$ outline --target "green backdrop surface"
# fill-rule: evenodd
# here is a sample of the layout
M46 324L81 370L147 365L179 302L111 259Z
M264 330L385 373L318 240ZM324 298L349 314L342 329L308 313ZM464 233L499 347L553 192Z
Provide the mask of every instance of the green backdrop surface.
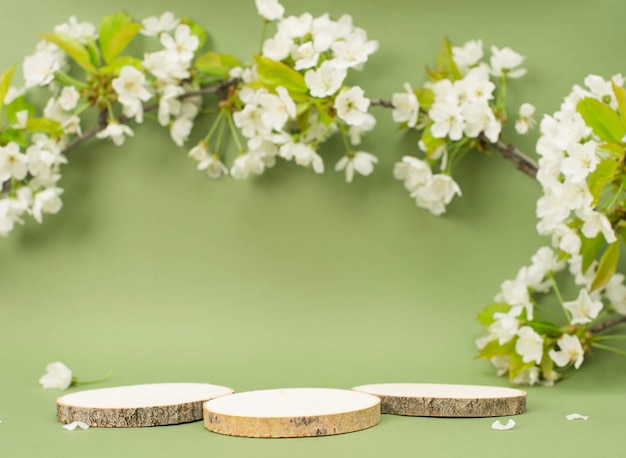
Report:
M474 361L474 339L482 332L473 317L492 299L501 281L514 275L544 241L535 234L534 204L540 187L499 157L471 156L457 171L463 193L440 219L417 208L401 185L391 177L394 162L416 151L415 138L397 133L388 112L375 107L379 123L362 147L381 158L373 176L346 185L342 175L330 171L321 176L287 163L247 181L209 181L159 127L146 122L122 148L91 141L72 152L60 186L65 188L63 212L45 218L43 226L31 221L0 242L0 457L238 456L421 456L436 457L621 456L625 401L626 365L621 356L595 353L576 376L552 388L530 387L527 412L512 432L491 431L492 419L437 419L384 416L379 426L362 432L333 437L292 440L264 440L227 437L207 432L200 423L141 429L95 429L67 433L55 419L55 391L44 390L36 383L46 364L61 359L81 378L94 378L112 367L116 374L98 387L169 381L207 382L229 386L237 391L285 387L350 387L367 383L426 382L506 385L485 362ZM525 101L536 104L538 113L552 113L572 86L591 72L607 77L622 70L626 3L619 0L573 1L353 0L283 1L289 14L349 13L381 46L362 72L350 78L371 96L387 98L407 81L417 85L445 35L458 44L481 37L486 45L509 46L527 56L528 76L511 86L511 109ZM5 3L0 19L2 69L30 54L39 34L73 15L96 23L105 14L125 9L138 18L168 10L191 17L208 28L212 48L248 59L257 50L261 27L252 1L136 0L97 2L20 0ZM324 151L328 169L343 154L339 144L331 142ZM518 145L532 155L536 133L522 139L509 132ZM567 422L565 415L576 411L591 416L587 422ZM207 126L206 118L197 124L198 132Z

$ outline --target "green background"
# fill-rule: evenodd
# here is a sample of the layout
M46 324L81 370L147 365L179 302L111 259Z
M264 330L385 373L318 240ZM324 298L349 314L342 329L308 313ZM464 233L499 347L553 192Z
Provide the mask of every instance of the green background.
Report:
M527 411L513 431L491 431L492 419L437 419L384 416L379 426L362 432L316 439L265 440L228 437L210 433L199 423L168 427L66 432L55 420L55 391L43 390L37 383L47 363L61 359L82 379L94 378L113 367L115 376L97 387L169 381L207 382L229 386L237 391L285 387L350 387L367 383L422 382L506 385L484 361L474 361L474 339L482 332L474 316L544 241L535 234L534 206L540 187L498 156L470 155L455 175L463 191L440 219L416 207L400 183L391 177L394 162L416 151L416 138L397 133L389 112L375 107L379 123L362 147L381 158L374 175L349 185L331 168L343 153L339 142L330 142L323 152L328 172L321 176L286 162L250 181L209 181L155 123L146 122L122 148L94 140L73 151L63 173L64 209L40 225L31 220L0 243L0 455L4 457L219 456L431 456L622 456L626 366L618 355L598 353L587 359L579 374L553 388L530 387ZM528 76L511 85L510 108L529 100L541 114L554 112L565 94L591 72L607 77L622 70L626 3L619 0L569 1L320 0L308 3L284 0L288 14L349 13L382 47L350 82L362 85L369 96L388 98L407 80L418 86L444 35L457 44L481 37L486 45L509 46L527 56ZM105 14L125 9L138 18L168 10L194 19L209 29L212 48L248 59L257 50L261 27L252 1L110 0L106 2L21 0L4 3L0 19L2 69L31 53L38 35L73 15L96 23ZM511 137L524 151L534 155L535 130L528 138ZM591 416L587 422L568 422L563 416L576 411ZM198 132L208 127L206 118L197 124Z

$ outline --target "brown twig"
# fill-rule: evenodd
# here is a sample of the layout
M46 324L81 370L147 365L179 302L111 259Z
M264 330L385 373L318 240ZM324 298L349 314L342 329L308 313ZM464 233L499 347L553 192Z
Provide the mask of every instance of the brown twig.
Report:
M481 140L483 140L486 145L496 150L506 159L510 161L515 165L517 169L534 179L536 178L538 167L537 163L532 159L525 155L523 152L513 145L505 143L499 140L494 143L489 142L481 133Z
M605 330L610 328L621 324L626 323L626 316L621 316L623 317L616 318L612 320L608 320L597 324L589 328L589 332L594 335L598 334L605 331Z
M71 150L96 135L107 127L108 115L106 110L101 110L99 114L98 119L95 124L85 131L79 136L71 139L62 151L63 154L67 154ZM180 100L196 96L200 96L208 94L220 93L238 82L238 78L230 78L217 84L193 91L187 92L177 97ZM10 180L6 180L2 185L2 195L5 196L10 192L12 185ZM145 105L143 109L144 113L152 111L158 108L159 104L157 102ZM116 120L123 125L134 119L126 116L120 116Z
M499 140L492 144L482 133L479 138L484 145L488 146L497 151L506 159L510 161L515 165L517 169L534 179L536 178L538 167L537 163L512 144L508 144ZM390 100L380 99L371 99L371 106L380 106L386 108L393 108L393 104Z

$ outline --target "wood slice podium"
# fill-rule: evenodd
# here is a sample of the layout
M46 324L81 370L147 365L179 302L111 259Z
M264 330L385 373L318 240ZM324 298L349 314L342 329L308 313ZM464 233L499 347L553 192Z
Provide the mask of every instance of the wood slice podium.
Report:
M380 420L380 399L375 396L348 390L317 388L288 388L281 389L253 391L239 393L209 401L204 404L204 424L208 430L222 434L234 436L265 438L305 437L334 435L358 431L376 425Z
M233 393L232 389L226 387L201 383L160 383L117 387L82 391L61 396L57 400L57 419L64 423L71 423L75 421L81 421L93 427L137 427L170 425L202 420L202 404L208 400Z
M378 384L358 386L352 389L356 391L371 394L381 398L381 413L411 416L444 417L487 417L506 416L522 414L526 411L526 392L517 389L487 386L469 385L393 383L389 384Z

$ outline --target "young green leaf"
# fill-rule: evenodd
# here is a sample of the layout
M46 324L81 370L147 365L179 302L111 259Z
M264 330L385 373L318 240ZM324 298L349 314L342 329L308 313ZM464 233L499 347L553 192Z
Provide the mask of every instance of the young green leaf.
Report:
M91 37L85 37L85 47L90 57L90 61L94 67L99 67L101 64L101 60L98 46L95 40Z
M431 78L436 80L445 79L458 80L463 79L453 59L452 46L451 42L446 38L441 45L436 58L435 67L435 71L427 71L427 72Z
M621 118L622 124L626 129L626 89L622 87L616 86L614 82L612 82L612 86L616 99L618 106L618 111Z
M577 110L588 125L598 137L604 141L611 142L620 142L626 133L626 128L623 124L618 114L605 104L593 98L587 97L579 101L577 106Z
M79 66L89 73L96 73L97 69L91 62L91 59L88 51L80 42L66 35L51 33L40 35L45 40L51 42L68 54Z
M501 356L507 356L516 352L514 352L516 337L508 342L502 345L500 345L497 339L491 341L484 346L479 353L478 358L490 360L492 357Z
M1 131L0 136L0 144L4 145L12 141L16 143L24 149L27 145L26 139L23 130L19 129L12 128L8 128Z
M593 291L605 285L616 272L619 259L620 247L620 242L618 239L617 241L609 245L601 257L596 274L590 289Z
M229 54L219 54L209 50L208 52L198 57L195 62L194 67L200 72L212 75L215 75L223 77L227 77L231 68L240 65L239 61L233 56Z
M606 158L599 163L594 171L589 175L588 182L589 191L594 198L593 205L597 204L602 190L607 183L612 180L620 163L612 158Z
M139 32L142 29L143 25L138 23L128 23L123 25L111 36L106 49L103 53L103 56L106 63L111 63L128 45Z
M291 93L299 93L304 94L309 91L302 75L282 62L278 62L262 56L258 55L254 57L257 65L257 72L262 83L273 89L279 86L283 86Z
M414 92L419 102L419 105L422 110L429 110L432 105L434 101L434 94L431 88L418 88Z
M602 248L605 242L604 236L602 234L598 234L595 238L589 239L585 237L581 237L581 247L580 252L582 255L582 271L585 273L595 259L598 253Z
M0 75L0 107L4 105L4 100L9 89L14 71L15 71L16 66L15 64L9 68Z
M132 18L124 11L109 15L102 18L99 29L99 41L101 54L104 56L108 53L108 51L112 37L116 34L121 27L132 22Z
M496 321L493 316L494 313L507 313L511 309L511 305L506 303L494 303L487 306L481 310L477 317L478 322L485 326L489 326Z
M7 105L6 106L6 117L8 122L12 124L17 123L17 113L26 110L29 118L35 114L36 110L35 106L27 102L26 101L24 95L16 98Z
M136 68L141 71L143 68L142 62L138 59L130 56L119 56L108 65L101 67L100 70L103 73L112 73L117 74L123 67L127 66L131 66Z
M47 118L34 118L28 119L25 130L29 132L42 132L54 136L63 134L64 131L62 125L58 122L54 120Z

